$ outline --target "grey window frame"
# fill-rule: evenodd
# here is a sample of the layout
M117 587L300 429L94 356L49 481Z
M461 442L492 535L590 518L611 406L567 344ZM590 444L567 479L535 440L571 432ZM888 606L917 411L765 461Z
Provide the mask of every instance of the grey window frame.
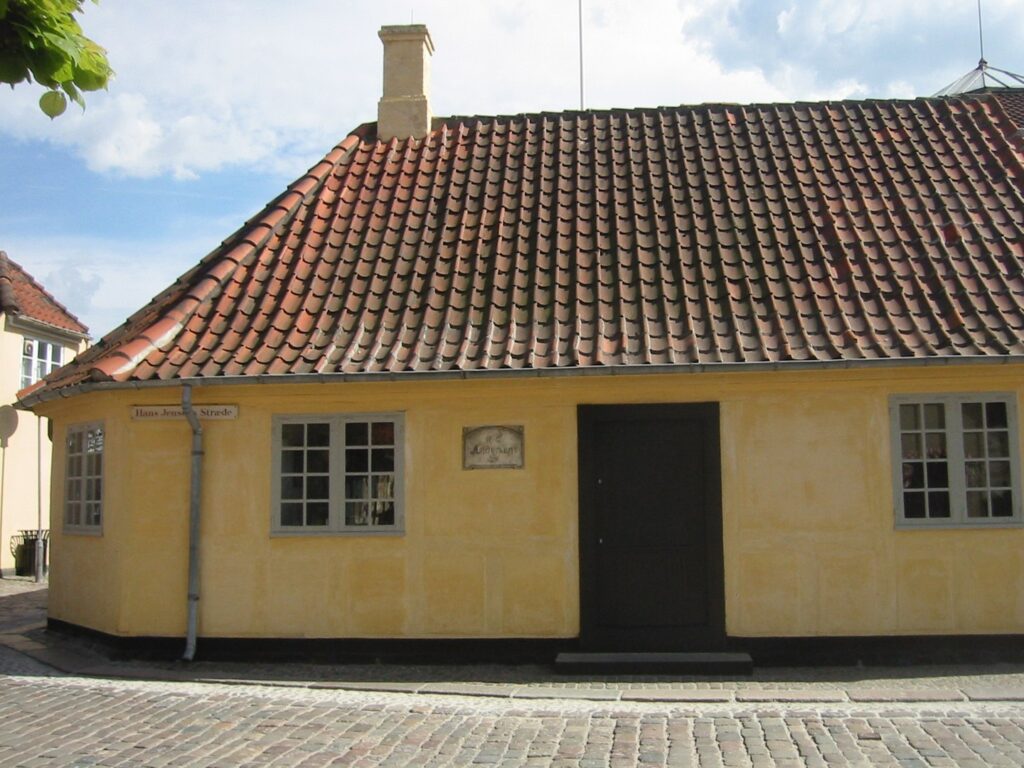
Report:
M895 527L899 529L971 528L1018 527L1024 524L1022 517L1021 476L1019 442L1019 424L1017 410L1017 394L1010 392L959 392L955 393L924 393L895 395L889 398L889 413L892 481ZM903 454L901 439L900 406L940 404L944 407L945 426L950 514L949 518L907 518L904 513ZM1011 516L970 518L967 514L967 474L961 406L966 403L1002 403L1006 405L1012 504Z
M398 412L345 413L310 414L280 414L272 416L271 479L271 536L392 536L404 534L405 513L404 496L405 468L404 464L405 442L404 413ZM390 422L394 424L394 523L387 526L369 526L347 525L345 521L345 461L346 455L345 428L348 423ZM282 427L287 424L304 424L325 422L330 426L328 475L330 479L328 522L326 526L290 526L281 524L281 483Z
M107 435L104 422L101 420L68 425L65 431L64 454L64 470L62 498L63 502L62 516L63 530L68 533L96 535L102 535L105 516L106 469L107 463L105 456ZM70 472L70 464L73 455L70 451L69 444L74 434L79 433L83 435L83 441L90 430L102 430L102 443L99 453L100 457L100 472L98 478L89 474L87 470L87 452L83 449L82 454L82 472L73 476ZM89 479L99 479L99 498L92 500L99 504L99 522L94 524L84 522L86 513L85 505L89 502L86 492ZM69 497L70 483L73 481L79 484L79 501L82 506L80 512L82 522L74 523L70 522L70 505L72 501Z

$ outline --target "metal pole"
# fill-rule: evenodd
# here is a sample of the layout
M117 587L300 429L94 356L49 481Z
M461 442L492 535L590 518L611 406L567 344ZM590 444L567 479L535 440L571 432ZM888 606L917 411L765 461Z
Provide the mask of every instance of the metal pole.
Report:
M202 426L192 406L192 394L190 385L184 385L182 399L183 412L192 430L191 453L191 469L189 503L189 540L187 617L186 646L182 659L189 661L193 660L196 651L198 612L200 563L199 556L201 482L203 455Z
M578 5L579 33L579 62L580 84L580 111L584 110L584 59L583 36L583 11L582 0L579 0Z
M41 432L42 418L37 415L37 526L35 546L35 582L41 582L43 578L43 553L44 549L42 519L42 502L43 498L42 479L42 436Z
M0 441L0 546L4 545L2 533L3 529L3 512L5 488L5 473L6 459L7 439L3 437ZM0 567L0 578L3 578L2 567Z

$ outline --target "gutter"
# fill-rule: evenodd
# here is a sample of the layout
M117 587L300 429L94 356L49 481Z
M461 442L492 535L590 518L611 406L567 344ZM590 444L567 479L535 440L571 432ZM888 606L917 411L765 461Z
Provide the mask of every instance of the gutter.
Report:
M182 386L232 386L258 384L358 383L383 381L396 382L420 380L465 380L558 378L584 376L613 376L722 373L745 371L764 371L781 372L815 370L823 371L933 367L954 367L966 365L999 365L1024 364L1024 355L891 358L879 358L848 360L813 360L803 361L664 364L634 364L603 366L544 368L404 371L393 372L272 374L199 377L184 379L168 379L85 382L54 390L44 386L14 404L24 411L44 402L96 391L155 389Z
M189 537L186 647L183 656L183 660L190 661L194 658L196 646L199 592L199 564L201 480L204 450L202 441L203 433L201 425L192 405L192 390L190 384L185 384L182 393L182 405L184 414L192 430L190 487L189 492Z

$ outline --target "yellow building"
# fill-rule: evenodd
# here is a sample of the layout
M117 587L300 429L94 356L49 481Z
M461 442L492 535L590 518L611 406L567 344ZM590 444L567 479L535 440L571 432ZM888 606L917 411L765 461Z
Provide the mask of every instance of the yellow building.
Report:
M1024 633L1024 563L1019 416L1024 368L1024 93L1011 91L911 100L685 107L470 118L431 118L426 78L433 47L425 27L384 27L385 77L378 123L361 126L213 253L80 358L20 397L23 405L52 420L55 434L53 500L64 521L52 531L51 626L87 628L120 639L185 638L186 654L229 640L318 640L349 648L409 649L434 641L519 641L536 656L557 650L680 651L747 649L768 658L785 649L839 649L874 639L1008 638Z
M37 382L44 376L69 361L87 344L87 328L19 265L0 251L0 389L0 404L13 404L18 391ZM7 577L15 572L15 561L12 540L17 540L23 530L50 529L50 464L52 449L46 420L29 413L21 413L3 451L3 476L0 488L0 571Z

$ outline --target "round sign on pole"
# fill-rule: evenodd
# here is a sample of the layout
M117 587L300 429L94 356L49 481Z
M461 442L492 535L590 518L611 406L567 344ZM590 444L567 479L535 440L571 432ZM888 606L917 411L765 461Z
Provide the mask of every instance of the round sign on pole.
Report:
M18 423L18 415L17 410L12 406L8 405L0 406L0 440L5 448L7 441L16 431Z

